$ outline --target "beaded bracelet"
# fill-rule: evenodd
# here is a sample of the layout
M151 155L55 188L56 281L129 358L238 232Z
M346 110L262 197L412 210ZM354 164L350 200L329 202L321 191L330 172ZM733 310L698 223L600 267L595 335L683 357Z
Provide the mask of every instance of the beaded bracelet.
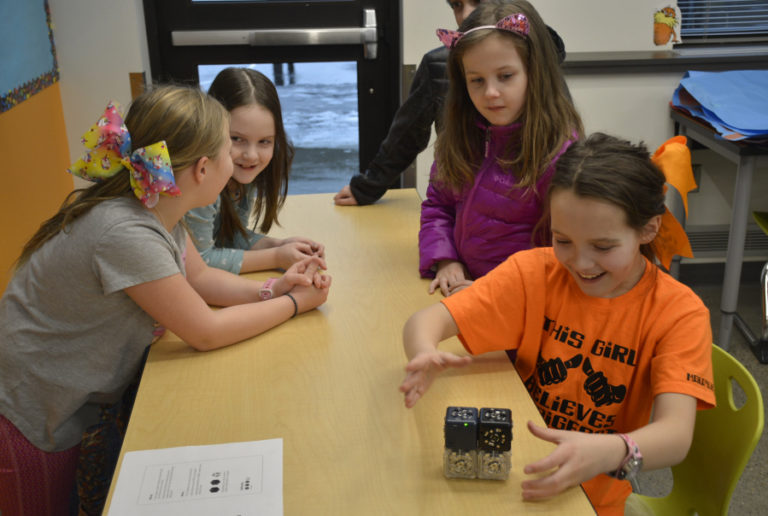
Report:
M289 293L285 293L284 295L290 298L293 303L294 307L294 312L291 317L292 318L293 318L297 315L298 311L298 306L297 302L293 296Z

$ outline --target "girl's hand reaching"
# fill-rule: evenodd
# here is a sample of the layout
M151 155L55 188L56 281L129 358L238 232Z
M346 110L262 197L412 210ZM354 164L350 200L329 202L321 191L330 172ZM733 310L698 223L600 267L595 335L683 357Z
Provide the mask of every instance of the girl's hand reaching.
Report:
M284 239L278 239L264 236L257 241L250 250L255 251L259 251L266 254L255 264L251 264L250 268L242 270L246 272L260 270L264 270L268 268L281 268L286 270L296 263L313 256L325 259L325 249L324 245L309 239L302 237L292 237Z
M315 308L326 301L331 283L331 277L322 273L325 263L324 259L317 257L311 257L303 260L291 266L281 279L285 278L285 282L279 286L282 290L278 290L279 280L275 284L274 290L276 295L281 295L289 291L296 301L299 314Z
M444 296L447 297L453 293L471 284L471 281L465 267L461 262L450 260L444 260L439 262L435 279L430 284L428 293L433 294L439 286L439 288Z
M435 350L417 354L406 366L407 375L398 389L405 394L405 404L407 408L413 407L429 388L437 374L449 367L464 367L472 361L470 356L461 357L449 352Z
M613 434L591 434L575 431L559 430L539 427L528 421L528 429L535 437L557 444L555 450L545 457L524 467L524 473L531 474L550 472L542 476L522 482L523 500L535 500L550 497L603 473L617 469L626 454L626 445L620 436Z
M310 257L315 257L324 258L324 246L311 240L299 237L292 237L281 241L275 249L277 266L284 269L287 269L296 263Z
M308 285L296 285L290 292L296 300L298 307L298 313L303 313L319 306L325 302L329 293L329 289L331 284L331 276L323 274L317 273L314 276L314 281Z
M347 206L354 206L359 204L356 199L352 193L349 185L345 185L334 197L334 202L336 205Z
M308 246L312 256L317 256L321 258L325 257L324 251L325 249L324 245L307 238L301 237L290 237L282 240L280 245L285 245L289 244L296 243L304 244ZM305 247L301 248L306 251Z
M303 286L316 285L318 289L323 284L321 278L324 277L321 273L326 266L325 262L322 258L316 257L309 257L295 263L288 268L282 277L277 280L273 287L273 292L276 297L292 291L297 286Z
M449 287L449 294L447 295L452 295L457 292L464 289L473 284L472 280L467 279L458 282L450 286Z

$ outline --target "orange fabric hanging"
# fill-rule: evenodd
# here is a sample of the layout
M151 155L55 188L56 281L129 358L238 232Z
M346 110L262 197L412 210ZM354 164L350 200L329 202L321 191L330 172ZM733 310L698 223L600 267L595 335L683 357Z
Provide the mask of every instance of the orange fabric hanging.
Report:
M687 194L696 187L692 169L690 151L686 145L687 139L683 136L674 136L659 147L651 158L653 162L664 174L668 183L677 189L681 196L687 218L688 212ZM679 222L667 208L662 217L661 226L653 244L656 255L662 265L669 270L673 256L677 255L692 258L693 254L687 234Z

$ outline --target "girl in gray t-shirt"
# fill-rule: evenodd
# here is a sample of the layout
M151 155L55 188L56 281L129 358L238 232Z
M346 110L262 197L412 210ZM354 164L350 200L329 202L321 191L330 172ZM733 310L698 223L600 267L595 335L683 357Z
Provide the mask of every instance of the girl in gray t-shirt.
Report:
M114 420L123 417L114 410L129 383L137 376L147 346L167 328L197 350L211 350L254 336L326 301L331 277L319 273L326 266L322 257L310 257L291 266L282 277L256 282L206 265L180 223L186 211L213 203L232 174L228 113L217 101L196 89L162 85L143 94L134 101L124 121L112 103L83 139L87 154L68 171L97 184L73 193L57 214L44 223L24 248L12 279L0 301L0 472L0 507L4 513L53 514L68 506L79 456L77 481L82 511L98 515L105 500L116 455L109 459L108 447L119 450L119 443L104 438L119 429ZM214 311L208 303L224 307Z

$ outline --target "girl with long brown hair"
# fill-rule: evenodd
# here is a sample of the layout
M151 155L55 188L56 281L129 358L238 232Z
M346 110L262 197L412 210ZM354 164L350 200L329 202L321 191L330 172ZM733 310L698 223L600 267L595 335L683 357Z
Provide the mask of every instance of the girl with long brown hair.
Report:
M273 225L278 223L278 213L285 200L294 150L287 138L283 124L280 101L274 84L264 75L254 69L230 67L223 70L214 79L208 93L221 102L231 115L230 132L232 142L231 155L234 166L232 177L214 203L191 211L184 218L199 252L208 265L238 273L282 268L286 269L295 263L311 256L324 257L324 245L299 236L279 240L265 235Z
M543 214L544 196L557 158L583 131L580 117L571 103L559 65L557 52L548 28L532 5L524 0L485 0L468 16L457 31L438 29L438 36L450 50L447 66L450 86L446 100L442 131L438 135L430 182L422 209L420 239L420 274L434 279L429 292L439 288L446 296L485 274L516 251L548 243L547 233L534 231Z

